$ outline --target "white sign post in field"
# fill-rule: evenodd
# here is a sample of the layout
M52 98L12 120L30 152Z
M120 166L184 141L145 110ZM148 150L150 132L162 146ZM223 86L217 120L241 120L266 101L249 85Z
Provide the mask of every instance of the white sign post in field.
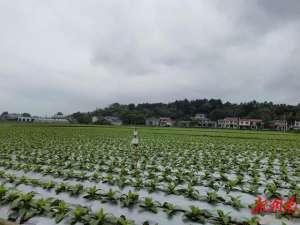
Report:
M131 142L131 144L133 148L133 158L135 162L135 169L137 169L139 157L138 151L139 141L138 132L136 128L134 128L133 137L133 138Z

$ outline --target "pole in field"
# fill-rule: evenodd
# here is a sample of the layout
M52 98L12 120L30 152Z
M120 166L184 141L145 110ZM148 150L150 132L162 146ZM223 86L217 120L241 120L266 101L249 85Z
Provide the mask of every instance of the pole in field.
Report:
M134 128L133 137L133 138L131 142L131 143L133 150L133 158L135 162L135 169L137 169L139 157L138 152L139 141L138 132L136 128Z

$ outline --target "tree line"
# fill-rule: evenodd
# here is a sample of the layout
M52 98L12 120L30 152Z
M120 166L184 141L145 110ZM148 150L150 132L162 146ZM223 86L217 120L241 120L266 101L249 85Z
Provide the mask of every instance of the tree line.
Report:
M91 112L83 113L79 112L72 114L72 118L81 123L92 123L92 117L96 115L99 119L98 124L108 124L104 119L105 116L117 116L122 120L124 124L144 124L146 118L153 117L157 118L162 117L171 117L172 119L177 121L182 120L189 120L197 113L202 113L206 114L208 118L215 121L228 117L238 117L245 118L262 119L267 124L271 121L277 119L285 119L290 123L296 120L300 120L300 102L298 105L276 104L269 102L261 102L253 101L236 104L237 103L223 102L219 99L203 99L189 100L186 99L182 100L178 100L168 103L158 103L124 104L114 103L107 107L102 109L101 108Z

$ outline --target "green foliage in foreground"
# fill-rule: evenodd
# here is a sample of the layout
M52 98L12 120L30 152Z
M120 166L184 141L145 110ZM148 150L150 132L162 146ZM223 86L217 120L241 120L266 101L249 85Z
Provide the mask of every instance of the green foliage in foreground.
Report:
M299 200L300 156L300 139L298 134L282 134L270 132L245 132L195 129L155 129L139 128L141 139L138 168L134 169L135 162L130 146L132 130L125 127L116 128L110 127L88 127L20 125L5 124L0 126L0 178L2 183L15 187L9 190L4 186L0 186L0 205L9 205L10 209L9 219L24 222L35 216L45 216L53 218L57 223L63 220L71 224L78 222L93 224L133 224L134 218L117 217L102 210L94 212L80 205L75 206L64 201L58 201L32 193L22 193L17 190L22 186L42 189L60 196L68 194L70 198L82 198L90 202L97 201L104 205L119 207L118 210L138 210L141 215L163 215L169 218L174 218L181 215L184 221L207 222L214 224L237 224L250 225L258 224L258 218L235 218L225 210L221 211L213 208L217 206L227 207L231 211L247 210L247 206L251 205L258 194L271 199L281 196L286 198L294 194ZM196 204L182 204L173 198L174 196ZM198 206L203 203L211 205L214 210L206 210ZM168 201L157 201L155 193L167 197ZM244 195L253 196L253 201L243 202ZM32 173L46 177L42 180L31 177Z

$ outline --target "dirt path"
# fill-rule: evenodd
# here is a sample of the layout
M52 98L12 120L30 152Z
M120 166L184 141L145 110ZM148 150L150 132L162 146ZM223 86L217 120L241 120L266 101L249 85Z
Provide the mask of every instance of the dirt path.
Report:
M10 222L0 218L0 225L18 225L16 223Z

